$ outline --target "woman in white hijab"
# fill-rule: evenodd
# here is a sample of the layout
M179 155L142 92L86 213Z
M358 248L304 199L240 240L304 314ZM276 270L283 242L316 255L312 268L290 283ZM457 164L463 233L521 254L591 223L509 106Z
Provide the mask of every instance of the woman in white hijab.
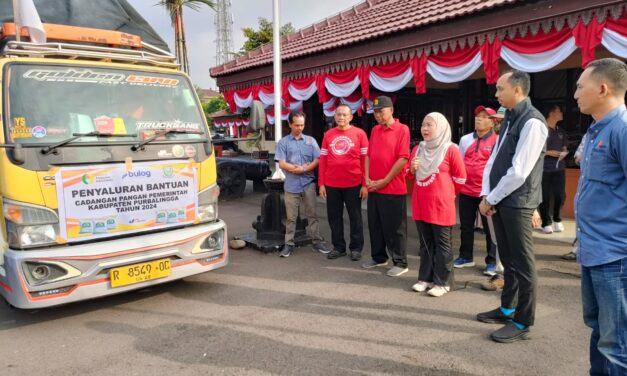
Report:
M412 196L412 215L420 235L420 265L417 283L412 286L413 290L419 292L427 291L430 296L439 297L449 292L452 286L453 274L452 226L456 223L455 198L461 185L465 183L466 173L462 157L457 146L451 142L451 131L449 123L441 113L433 112L424 117L421 130L424 141L413 148L408 165L408 172L415 177Z

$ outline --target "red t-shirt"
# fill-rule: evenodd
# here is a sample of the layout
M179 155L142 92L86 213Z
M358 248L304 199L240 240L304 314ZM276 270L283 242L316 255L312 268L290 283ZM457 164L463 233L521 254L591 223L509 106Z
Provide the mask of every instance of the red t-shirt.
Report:
M474 132L466 135L462 137L459 144L459 148L466 168L467 178L465 185L461 188L460 192L468 196L479 197L482 191L483 173L486 164L491 154L497 139L497 134L491 131L479 139Z
M318 184L338 188L343 188L354 187L360 185L365 186L364 166L365 162L365 157L368 151L368 140L365 132L362 129L352 126L344 131L334 127L325 133L322 143L319 162L319 171Z
M394 118L395 122L389 126L377 125L372 129L368 151L369 162L369 178L372 180L384 179L399 158L409 158L409 145L410 135L409 128ZM407 195L407 188L405 182L405 169L402 169L392 180L388 185L375 192L385 194Z
M412 216L414 220L420 220L425 222L442 226L453 226L456 222L456 213L455 198L461 187L465 183L466 177L466 172L461 155L457 146L453 144L447 150L444 159L438 168L438 171L425 179L417 183L414 176L410 172L411 159L416 155L419 145L416 145L412 151L410 160L407 165L407 170L414 182L412 196Z

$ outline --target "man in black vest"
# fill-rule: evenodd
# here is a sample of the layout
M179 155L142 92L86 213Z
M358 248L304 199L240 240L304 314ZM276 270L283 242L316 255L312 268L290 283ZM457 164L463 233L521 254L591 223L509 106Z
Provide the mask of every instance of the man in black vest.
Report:
M501 76L496 85L496 97L501 105L507 108L496 145L484 171L482 189L483 198L479 208L482 215L492 216L499 254L504 267L504 276L505 282L501 299L501 307L477 315L477 319L482 322L506 324L504 327L492 333L491 337L494 341L507 343L529 338L529 327L534 324L537 280L532 233L532 216L542 199L541 183L548 131L544 117L532 104L528 96L530 89L530 79L528 73L514 70Z

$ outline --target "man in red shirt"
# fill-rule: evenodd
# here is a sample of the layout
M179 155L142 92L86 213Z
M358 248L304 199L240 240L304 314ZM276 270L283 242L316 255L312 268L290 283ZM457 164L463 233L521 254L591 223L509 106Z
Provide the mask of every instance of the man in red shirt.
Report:
M351 125L352 111L349 106L341 104L337 107L334 118L337 126L327 131L323 138L319 164L319 175L318 180L320 196L327 199L327 210L328 220L332 235L333 250L327 255L328 259L335 259L346 255L346 243L344 237L343 214L344 205L346 206L350 221L350 240L349 247L351 260L356 261L360 260L364 242L360 199L365 200L368 195L364 175L365 160L368 149L368 141L366 133L361 129Z
M405 179L404 169L409 157L409 128L393 117L393 109L392 100L386 96L380 96L374 100L374 115L378 125L374 127L371 133L367 157L365 163L366 182L369 192L367 204L368 212L368 221L371 244L371 253L372 259L364 263L362 267L368 269L387 264L388 257L392 257L393 267L386 272L388 276L399 276L407 272L406 242L407 226L406 199L407 190Z
M474 230L474 225L481 198L483 172L497 139L497 135L493 130L496 122L490 117L497 113L493 108L478 106L475 110L475 131L462 137L459 144L459 148L463 159L467 174L466 184L460 187L459 204L459 214L461 233L460 255L454 262L454 268L471 267L475 265L473 258ZM488 227L487 218L480 214L486 236L487 255L485 259L486 267L484 271L485 275L492 276L496 274L496 246L493 241Z

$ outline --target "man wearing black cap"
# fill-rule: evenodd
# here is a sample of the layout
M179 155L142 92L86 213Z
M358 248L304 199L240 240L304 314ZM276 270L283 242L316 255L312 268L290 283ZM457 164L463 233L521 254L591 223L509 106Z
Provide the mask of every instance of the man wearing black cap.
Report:
M399 276L407 272L406 241L407 228L406 221L406 199L407 189L403 171L409 157L409 128L393 117L393 107L392 100L386 96L380 96L374 100L374 117L378 124L372 129L365 165L366 182L369 192L367 204L368 212L368 221L371 244L371 253L372 259L364 263L362 267L367 269L387 265L388 258L392 257L393 267L388 270L386 274L392 277Z

